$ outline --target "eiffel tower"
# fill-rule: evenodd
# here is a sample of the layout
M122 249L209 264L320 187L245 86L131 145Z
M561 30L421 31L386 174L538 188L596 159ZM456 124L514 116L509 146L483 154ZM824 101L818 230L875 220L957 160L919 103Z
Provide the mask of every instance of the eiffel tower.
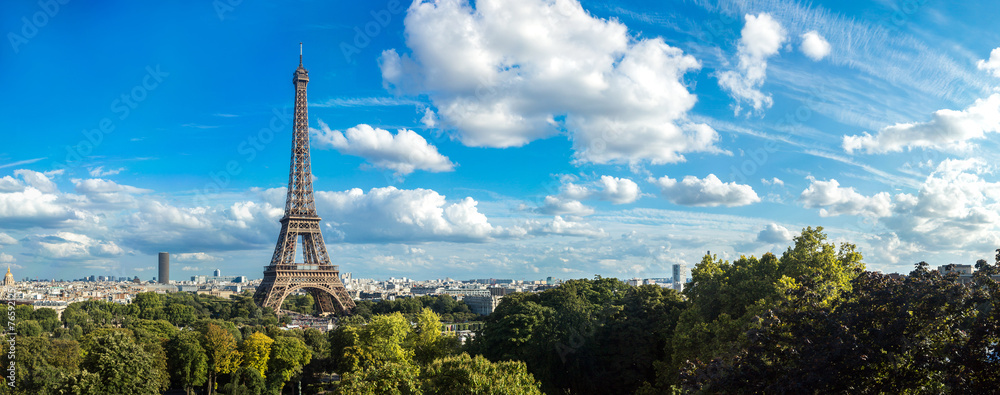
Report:
M293 75L293 83L296 88L291 162L285 210L280 222L282 226L270 265L265 267L263 280L254 295L255 302L262 307L272 307L277 313L288 294L304 288L312 295L320 313L333 313L348 314L356 305L342 284L337 266L331 264L320 228L321 218L317 215L313 192L310 156L306 87L309 81L308 72L302 65L302 55L300 42L300 63ZM301 237L304 263L295 263L297 243Z

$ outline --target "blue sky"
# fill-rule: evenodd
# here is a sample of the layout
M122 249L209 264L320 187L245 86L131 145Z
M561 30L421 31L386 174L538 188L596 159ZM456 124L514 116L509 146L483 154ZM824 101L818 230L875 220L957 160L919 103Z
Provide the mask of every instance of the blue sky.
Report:
M779 0L702 2L483 1L397 2L185 2L162 4L106 1L99 4L48 2L5 2L0 17L6 39L0 49L0 130L0 264L10 264L18 277L73 278L91 274L153 277L157 251L171 251L174 280L221 270L257 278L274 250L287 182L293 91L291 80L301 41L309 77L309 110L317 203L330 256L354 277L483 278L669 277L671 264L693 265L709 250L726 258L783 251L804 226L823 226L833 240L857 243L870 269L905 272L922 259L934 265L989 258L999 245L1000 193L995 162L1000 115L1000 38L992 19L1000 5L990 2L944 3L929 0L803 3Z

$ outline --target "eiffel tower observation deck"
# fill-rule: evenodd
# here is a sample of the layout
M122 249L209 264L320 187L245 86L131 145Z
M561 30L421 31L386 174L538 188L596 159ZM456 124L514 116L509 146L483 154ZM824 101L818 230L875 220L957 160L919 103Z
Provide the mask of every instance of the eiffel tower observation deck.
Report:
M279 221L282 226L270 264L264 268L264 278L254 295L255 302L262 307L271 307L278 313L285 298L296 291L305 290L313 296L317 309L321 313L348 314L356 306L341 282L338 266L332 265L320 229L321 218L317 214L313 191L309 141L307 96L308 72L303 66L300 42L300 64L293 74L292 82L295 87L295 102L290 171L284 215ZM297 249L301 240L303 262L295 262Z

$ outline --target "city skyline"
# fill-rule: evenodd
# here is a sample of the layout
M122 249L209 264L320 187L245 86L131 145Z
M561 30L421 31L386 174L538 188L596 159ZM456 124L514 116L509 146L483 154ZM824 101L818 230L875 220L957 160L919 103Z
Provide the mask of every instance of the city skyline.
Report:
M1000 248L1000 185L993 162L1000 123L1000 33L990 29L998 4L796 2L781 0L664 3L545 1L414 4L394 1L356 4L219 2L198 5L52 2L4 4L0 17L7 41L0 50L4 145L0 150L0 265L11 265L18 278L77 278L93 274L146 279L156 276L157 252L171 252L171 276L183 279L214 270L259 279L273 252L287 186L293 90L289 83L302 41L310 75L309 120L317 209L332 263L359 278L493 278L670 277L673 263L692 268L707 250L725 259L783 251L804 226L823 226L833 240L857 243L870 269L906 273L915 262L970 264Z

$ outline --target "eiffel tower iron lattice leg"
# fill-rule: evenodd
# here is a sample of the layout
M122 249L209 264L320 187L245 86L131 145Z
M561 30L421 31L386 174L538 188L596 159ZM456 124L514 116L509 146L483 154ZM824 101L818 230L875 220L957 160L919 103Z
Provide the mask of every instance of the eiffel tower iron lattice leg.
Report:
M302 65L300 52L300 63L293 75L293 83L296 89L291 162L285 210L280 222L282 226L271 262L264 270L264 278L254 294L255 303L263 307L271 307L278 313L285 298L293 292L304 290L313 296L317 310L322 313L348 314L356 306L340 279L338 266L331 264L320 228L321 219L316 211L313 193L310 155L306 90L308 82L308 72ZM297 244L301 238L303 262L295 263Z

